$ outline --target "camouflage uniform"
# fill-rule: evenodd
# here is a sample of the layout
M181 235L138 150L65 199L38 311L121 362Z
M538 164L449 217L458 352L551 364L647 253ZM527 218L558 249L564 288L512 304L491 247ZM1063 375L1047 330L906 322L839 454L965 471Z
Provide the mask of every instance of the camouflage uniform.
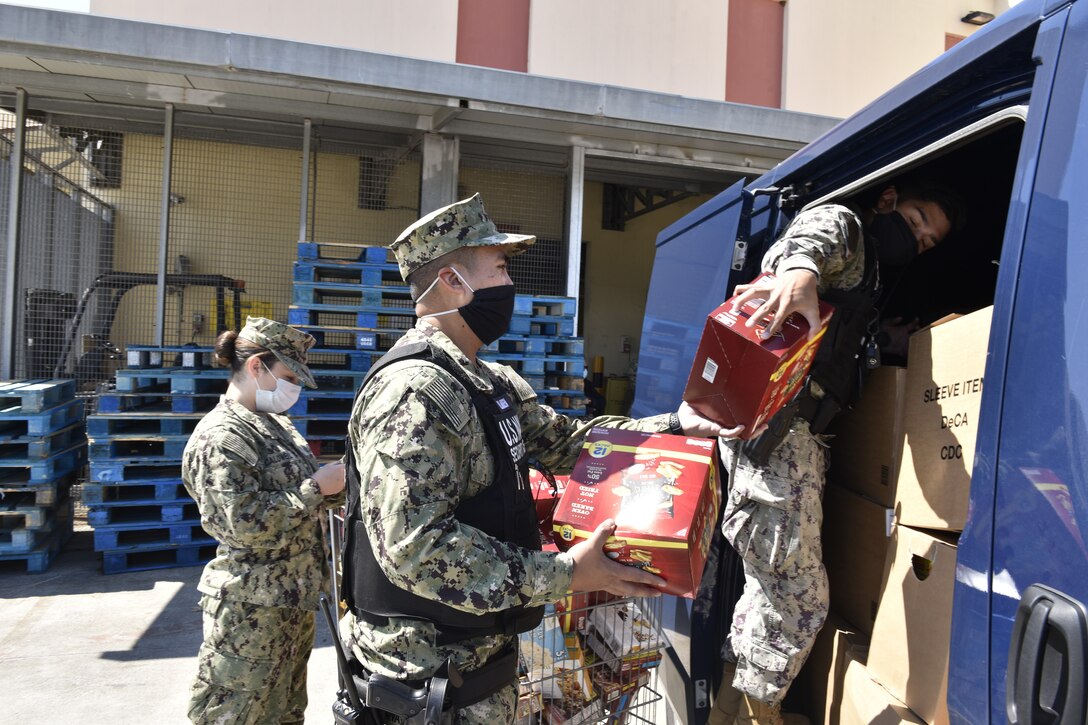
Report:
M494 539L473 528L459 523L452 515L462 499L476 495L492 483L496 464L468 392L449 372L429 362L405 359L380 371L364 389L354 406L348 432L361 480L360 511L374 554L391 582L418 595L434 599L467 612L495 612L518 606L538 606L561 598L569 589L574 565L570 555L530 551ZM663 432L669 428L668 414L637 420L609 415L583 422L559 414L539 402L531 387L509 367L484 361L471 362L448 336L422 319L396 345L425 341L450 359L464 377L481 391L492 392L496 384L507 388L515 405L528 455L554 470L570 470L591 427L603 426ZM393 618L380 627L348 613L341 622L341 635L367 670L414 681L431 677L450 657L462 672L477 669L512 643L510 636L482 636L446 645L435 645L435 626L417 619ZM408 230L393 247L405 278L421 265L465 244L525 244L533 238L496 234L477 197L433 213ZM511 685L459 713L457 722L493 725L514 722L516 682Z
M285 416L252 412L238 402L224 397L198 424L183 453L182 474L184 484L200 509L203 528L219 541L216 557L206 565L199 586L204 617L204 640L198 655L198 674L192 688L189 717L195 723L231 723L302 722L306 705L306 666L314 638L314 611L328 576L323 511L337 500L323 496L312 476L319 466L307 443ZM292 360L292 368L303 382L313 382L309 372L289 350L280 350L274 342L284 336L283 324L251 318L240 335Z
M723 512L723 533L743 559L746 586L735 610L731 632L722 654L737 665L732 687L762 702L777 706L800 670L825 619L828 608L828 587L821 546L822 497L828 460L825 442L810 432L806 420L794 418L789 433L764 467L755 466L741 453L741 441L722 441L721 448L724 466L729 473L730 490ZM838 205L825 205L800 213L763 257L763 271L780 273L802 267L818 274L818 294L834 289L850 290L861 283L865 266L861 222L853 211Z

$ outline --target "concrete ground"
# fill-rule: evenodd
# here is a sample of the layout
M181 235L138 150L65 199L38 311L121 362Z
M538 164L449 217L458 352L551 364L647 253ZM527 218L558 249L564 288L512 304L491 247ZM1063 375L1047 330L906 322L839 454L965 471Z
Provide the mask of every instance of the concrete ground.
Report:
M100 555L92 551L92 532L78 530L47 572L28 576L22 562L0 562L0 721L7 723L108 723L114 725L157 723L185 723L189 686L195 673L197 651L203 637L196 585L203 566L108 575L101 574ZM331 705L337 685L333 641L322 619L318 620L316 645L310 661L308 722L331 722Z

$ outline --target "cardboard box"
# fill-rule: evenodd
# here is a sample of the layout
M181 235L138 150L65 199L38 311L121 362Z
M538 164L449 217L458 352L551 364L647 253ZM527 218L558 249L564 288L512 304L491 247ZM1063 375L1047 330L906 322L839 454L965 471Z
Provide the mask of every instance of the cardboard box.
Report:
M542 624L528 632L520 634L519 658L522 670L526 672L535 690L539 689L544 699L569 699L579 702L589 701L595 695L583 652L579 646L572 652L567 639L551 606L548 606Z
M803 383L833 311L828 303L820 302L822 326L812 341L808 340L809 324L798 314L791 315L772 339L763 342L758 336L770 321L764 320L751 329L744 324L762 304L764 300L751 300L734 313L732 297L709 314L692 366L683 399L704 416L728 427L745 426L745 437L749 435L794 397ZM756 280L774 277L765 273Z
M867 666L872 675L890 692L928 723L942 725L948 722L946 699L948 662L957 549L953 537L937 532L927 532L896 524L893 531L885 585L874 625Z
M867 636L871 634L880 597L891 531L893 510L836 485L828 485L824 495L823 559L829 578L831 607Z
M911 337L904 412L905 445L896 494L897 522L908 526L961 532L967 518L970 486L992 311L990 307L965 316L941 322Z
M905 723L913 725L922 725L923 720L879 683L864 663L857 650L846 650L845 655L845 671L843 675L842 696L836 719L827 721L839 725L899 725Z
M839 722L845 672L847 660L846 652L857 649L863 657L868 647L868 639L832 610L818 636L802 672L808 686L809 698L809 718L816 725L834 725Z
M903 439L903 410L905 402L907 372L905 368L885 366L872 371L866 379L861 398L854 409L838 415L829 431L835 436L831 442L831 480L887 507L894 507L896 485L902 453Z
M617 523L615 533L604 546L608 556L619 562L639 567L664 578L667 592L691 598L698 588L720 506L721 491L717 480L717 448L714 440L598 427L589 434L553 518L556 544L563 547L588 538L600 523L611 518Z
M543 529L550 529L554 510L562 493L566 486L569 477L564 475L554 475L554 485L541 472L534 468L529 468L529 483L535 503L537 519Z

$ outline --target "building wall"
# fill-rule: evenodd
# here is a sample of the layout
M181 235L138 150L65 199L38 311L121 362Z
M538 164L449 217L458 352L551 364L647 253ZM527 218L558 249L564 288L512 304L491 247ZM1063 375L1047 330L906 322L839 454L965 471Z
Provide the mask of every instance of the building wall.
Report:
M586 182L585 187L583 222L583 239L587 247L585 273L585 296L581 304L587 364L597 355L604 356L605 376L627 374L632 363L636 363L657 235L664 228L708 199L705 195L688 198L627 222L624 232L605 230L601 227L603 184L596 182ZM620 352L621 336L631 337L632 351L630 355Z
M336 0L319 0L308 2L291 0L186 0L182 2L162 0L90 0L90 12L97 15L149 21L156 23L227 31L434 60L452 62L456 61L458 3L449 0L354 0L347 2Z
M724 99L728 4L722 0L686 0L682 3L666 4L652 0L548 0L538 1L531 5L528 69L531 73L710 99Z
M863 107L927 64L945 51L945 34L970 35L978 28L960 20L970 9L996 13L1008 6L1004 0L928 0L924 2L904 2L900 0L838 0L832 4L796 0L786 4L782 106L790 110L835 116L847 116Z
M189 0L183 3L160 0L91 0L91 13L269 36L435 60L464 63L715 100L725 100L842 117L853 113L942 53L950 43L945 36L968 36L978 29L959 20L971 9L999 14L1019 0L688 0L673 4L639 0L404 0L398 2L322 0L301 4L287 0Z

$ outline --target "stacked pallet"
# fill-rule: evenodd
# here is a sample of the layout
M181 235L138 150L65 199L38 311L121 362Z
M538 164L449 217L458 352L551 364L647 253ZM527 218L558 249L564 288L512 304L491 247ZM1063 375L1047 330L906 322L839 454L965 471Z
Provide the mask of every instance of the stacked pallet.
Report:
M317 341L307 358L318 386L315 390L304 388L297 403L288 413L297 429L308 440L315 455L325 460L343 455L348 422L355 393L374 361L414 324L414 311L407 285L401 280L397 266L386 249L359 245L304 242L298 244L298 259L295 264L291 307L288 313L288 323L311 334Z
M541 402L564 414L576 416L584 416L587 402L584 392L584 342L582 338L574 337L576 302L573 298L557 296L516 295L514 314L508 334L486 347L480 354L482 358L508 365L520 373L537 394Z
M127 351L127 367L116 372L114 387L99 394L96 414L87 417L89 475L82 489L95 550L102 553L103 570L106 574L201 564L214 556L216 542L202 530L196 504L188 495L181 482L181 456L186 444L200 418L215 405L226 388L229 371L209 368L209 348L131 346Z
M29 574L46 571L72 533L73 505L70 490L86 459L86 444L83 421L83 403L75 399L75 380L28 380L0 382L0 561L23 561Z
M382 247L304 242L299 244L288 322L312 334L319 341L309 357L320 368L350 365L350 371L365 374L376 359L415 324L414 304L391 253ZM574 337L576 300L569 297L517 295L509 333L482 351L481 357L508 365L521 373L545 403L568 415L584 415L586 403L582 378L584 363L584 340ZM325 454L340 454L353 394L344 387L332 389L322 384L319 391L305 391L291 414L299 430Z

